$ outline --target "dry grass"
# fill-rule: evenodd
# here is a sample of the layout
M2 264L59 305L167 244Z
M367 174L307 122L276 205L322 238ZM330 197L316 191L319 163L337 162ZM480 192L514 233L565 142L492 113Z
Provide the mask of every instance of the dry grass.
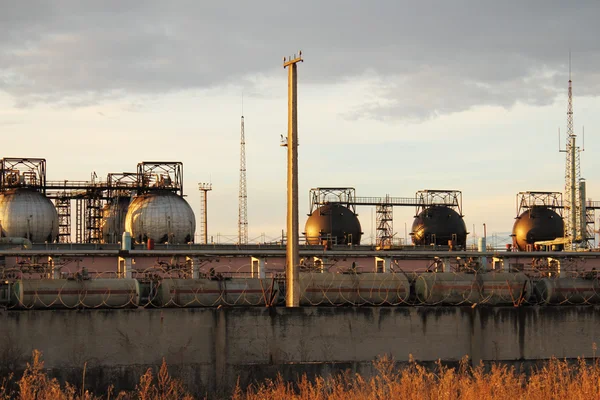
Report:
M280 399L303 400L344 400L348 399L365 400L411 400L441 399L445 400L462 399L469 400L502 399L512 400L521 399L536 400L559 399L600 399L600 365L596 362L591 365L580 359L575 365L556 359L550 360L541 368L526 375L506 366L495 365L487 372L482 365L475 368L469 367L467 358L463 359L458 369L444 367L439 363L434 371L428 370L412 361L407 369L395 370L393 361L385 356L374 362L378 375L367 379L357 374L344 374L328 378L319 377L310 382L305 376L297 383L286 382L280 377L259 385L252 386L245 391L238 387L233 396L233 400L259 400Z
M285 382L280 375L275 379L243 389L238 385L231 400L267 400L271 399L312 400L339 400L449 399L483 400L488 399L532 400L561 399L600 399L600 362L589 364L581 360L574 364L556 359L550 360L542 367L527 375L505 366L495 365L486 371L482 365L472 369L465 357L457 369L445 367L439 362L435 370L429 370L411 360L408 367L398 370L393 360L387 357L382 357L373 363L378 374L370 378L348 372L335 376L310 380L305 376L296 382ZM0 399L43 400L56 400L135 399L144 400L193 399L180 381L171 377L164 360L156 376L150 368L140 378L135 391L114 394L111 387L104 396L96 396L83 389L78 389L69 384L63 385L46 375L40 352L34 351L22 378L15 382L11 376L2 381L0 387Z
M27 364L26 369L21 379L17 382L16 389L11 388L15 386L12 381L12 375L2 381L0 388L0 400L10 399L29 400L86 400L107 399L128 400L132 399L147 400L189 400L194 399L185 389L181 381L170 376L164 359L156 377L150 367L141 377L135 391L131 392L123 392L113 395L113 388L109 387L105 395L97 396L82 388L78 390L67 382L63 387L56 379L48 377L44 370L44 363L41 357L41 352L34 350L32 356L32 360Z

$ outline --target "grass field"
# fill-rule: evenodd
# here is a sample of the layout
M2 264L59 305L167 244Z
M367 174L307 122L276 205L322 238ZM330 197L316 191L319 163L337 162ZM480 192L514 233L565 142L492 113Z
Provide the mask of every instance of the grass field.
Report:
M549 360L541 367L526 374L498 364L486 369L482 366L471 368L467 358L463 359L459 368L448 368L439 364L435 370L426 369L414 362L408 367L397 370L393 361L387 357L381 357L373 363L378 374L368 378L348 372L337 376L310 380L305 377L296 382L286 382L280 377L246 388L237 387L230 399L245 400L293 399L304 400L391 399L462 399L473 400L496 399L526 399L531 400L562 399L600 399L600 363L596 360L589 364L581 360L575 364L556 359ZM46 375L40 351L34 351L24 375L18 379L11 376L4 380L0 389L0 399L42 400L47 399L138 399L142 400L193 399L214 398L210 395L188 393L180 381L170 376L165 361L157 372L149 369L140 378L135 391L116 393L109 387L104 394L92 394L83 389L67 384L63 385Z

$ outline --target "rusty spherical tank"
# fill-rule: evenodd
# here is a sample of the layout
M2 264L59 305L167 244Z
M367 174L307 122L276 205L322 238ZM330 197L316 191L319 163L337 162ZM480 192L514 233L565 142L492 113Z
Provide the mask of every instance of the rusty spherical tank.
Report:
M412 240L415 245L448 245L449 241L453 241L456 246L466 246L467 231L465 223L462 216L456 211L446 206L432 206L420 212L416 217L413 223L411 233Z
M54 242L58 235L58 215L54 204L46 197L42 193L28 189L12 189L0 194L0 216L1 236L6 237L14 237L27 238L35 243Z
M194 240L196 224L194 212L185 199L171 192L162 192L158 191L136 196L129 205L125 221L125 231L129 232L136 243L145 243L150 239L157 243L185 244Z
M561 216L553 210L544 206L533 206L528 210L519 215L514 224L512 232L515 244L519 250L523 251L527 250L527 244L532 245L538 241L545 241L552 240L564 236L564 222Z
M348 244L359 245L362 233L361 226L358 217L353 211L346 207L338 204L331 204L318 207L309 217L305 226L306 243L315 245L322 244L327 241L337 244Z
M102 219L101 223L102 239L102 243L118 243L121 239L121 237L125 229L125 220L130 202L131 201L130 197L118 197L105 205L102 211Z

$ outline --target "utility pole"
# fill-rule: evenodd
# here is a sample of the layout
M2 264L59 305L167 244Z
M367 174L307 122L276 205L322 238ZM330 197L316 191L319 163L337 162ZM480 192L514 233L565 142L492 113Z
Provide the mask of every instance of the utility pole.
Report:
M200 243L206 244L208 243L207 226L207 192L212 190L212 183L199 183L199 189L203 195L201 201L201 212L200 217L201 235Z
M303 62L301 50L298 55L294 55L293 57L283 58L283 67L288 69L288 126L287 149L287 222L286 267L286 307L298 307L300 298L299 273L298 265L299 261L298 204L298 160L297 103L297 62Z

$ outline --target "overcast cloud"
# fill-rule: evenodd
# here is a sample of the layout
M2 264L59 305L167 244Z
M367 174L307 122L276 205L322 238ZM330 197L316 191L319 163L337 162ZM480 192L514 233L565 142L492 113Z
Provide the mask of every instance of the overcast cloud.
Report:
M368 79L380 100L367 102L344 115L349 118L384 118L419 119L466 110L474 106L491 105L510 107L517 102L533 105L548 105L565 92L569 48L573 53L573 66L576 94L596 96L600 89L600 75L595 70L600 61L600 29L597 23L600 7L598 1L418 1L260 1L228 3L192 1L96 2L66 1L4 1L0 15L0 90L9 94L17 106L25 107L42 101L67 106L88 105L127 95L151 95L191 89L196 90L228 85L251 86L247 91L260 93L256 77L281 77L281 58L301 48L310 67L302 70L303 82L317 84L344 82L354 78Z

